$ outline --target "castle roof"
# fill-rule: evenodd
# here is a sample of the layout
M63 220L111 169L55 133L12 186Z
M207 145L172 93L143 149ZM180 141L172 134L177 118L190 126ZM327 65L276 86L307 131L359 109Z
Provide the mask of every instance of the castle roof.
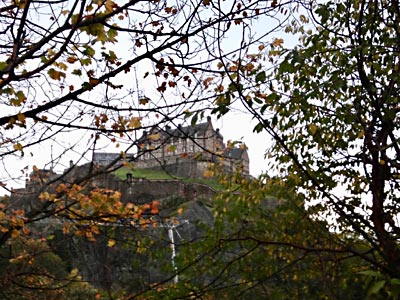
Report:
M208 128L210 125L212 129L219 138L223 139L222 135L220 134L219 129L215 130L212 125L211 119L212 118L208 117L206 122L201 123L187 126L183 126L179 124L176 128L172 128L169 126L164 127L166 128L154 127L149 133L160 133L162 139L165 140L171 138L188 138L205 137ZM146 140L148 133L144 131L144 133L140 140Z

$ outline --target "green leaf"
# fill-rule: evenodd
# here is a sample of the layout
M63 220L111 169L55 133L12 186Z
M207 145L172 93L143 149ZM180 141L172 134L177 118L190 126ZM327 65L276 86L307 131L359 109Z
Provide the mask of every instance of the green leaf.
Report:
M261 72L257 74L255 78L257 84L259 82L264 82L266 79L266 75L265 71L261 71Z
M393 285L400 285L400 279L396 278L394 278L390 280L390 283Z
M89 56L92 57L95 55L95 50L91 47L87 45L86 44L85 49L83 52L84 54Z
M51 68L50 70L49 68L48 74L50 78L54 80L59 80L57 81L61 80L61 77L66 77L66 74L64 72L58 71L53 68Z
M92 60L90 57L86 57L88 58L84 58L80 60L80 61L83 66L87 66L91 64Z
M258 133L261 132L264 128L262 123L258 123L254 128L253 131L254 132Z
M194 114L191 120L191 126L193 126L197 124L198 118L198 113Z
M0 71L4 70L8 65L8 63L4 62L0 62Z
M110 29L110 31L109 29L107 33L108 39L109 41L113 43L118 41L116 39L116 38L118 35L118 31L114 29Z
M382 274L376 271L370 270L364 270L366 271L361 271L357 273L359 274L371 277L380 277L381 275Z
M385 286L386 281L385 280L382 280L375 282L371 288L369 289L368 293L369 295L376 294Z
M290 63L286 60L284 60L279 66L279 73L294 73L296 71L296 67L292 64L294 63Z

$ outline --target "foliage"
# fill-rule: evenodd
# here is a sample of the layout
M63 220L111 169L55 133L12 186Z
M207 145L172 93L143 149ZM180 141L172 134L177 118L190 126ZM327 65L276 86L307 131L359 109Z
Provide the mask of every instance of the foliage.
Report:
M74 295L83 294L95 296L97 291L87 283L81 283L82 278L78 275L76 270L68 274L67 267L58 255L57 256L47 244L45 239L37 240L31 238L21 237L14 240L8 245L1 248L0 273L1 297L4 299L16 299L20 300L27 299L76 299Z
M222 83L227 91L213 111L220 116L226 113L226 102L235 97L239 97L243 106L258 122L254 130L258 132L265 131L273 138L274 144L268 153L273 170L284 177L289 184L294 184L306 199L307 213L315 219L327 221L332 232L340 233L341 249L352 252L369 264L373 271L381 274L389 285L391 279L397 282L400 273L399 216L399 144L398 99L400 78L399 69L399 32L400 10L398 1L347 0L312 3L305 8L305 14L299 17L299 22L286 26L286 32L300 36L300 45L285 50L282 40L278 40L269 47L258 47L258 54L235 61L238 69L235 77ZM361 252L348 240L349 236L364 241L367 249ZM373 288L376 292L386 284L384 280ZM277 63L272 71L264 60ZM221 68L229 67L228 63L221 63Z
M0 281L17 298L61 298L67 293L78 298L84 288L92 297L97 291L84 284L63 289L59 282L78 273L51 268L61 261L44 243L52 236L37 229L42 225L61 226L66 235L107 243L106 254L119 247L118 228L127 219L132 227L148 227L147 213L158 214L158 201L142 205L121 202L119 193L99 186L94 177L121 167L119 159L105 169L89 163L77 168L93 152L111 146L119 149L124 165L143 156L140 137L144 130L197 122L210 111L218 117L244 107L258 122L254 130L268 132L275 142L268 154L277 179L244 180L239 174L221 179L225 188L215 203L215 224L204 238L181 249L176 261L180 280L177 284L163 285L163 280L147 293L127 297L170 298L188 297L195 298L317 298L398 297L400 271L398 175L400 148L398 144L399 40L400 9L397 1L348 0L323 2L230 0L226 1L127 1L95 0L53 1L13 1L0 3L0 22L3 29L0 41L0 129L1 187L11 192L10 183L30 173L25 194L14 193L0 201L0 246L3 252L10 244L15 252L2 263L12 276L19 275L19 268L30 272L18 277L18 284L8 287L8 273L1 272ZM300 45L286 50L284 36L274 36L284 25L286 32L300 37ZM151 238L143 248L141 240L123 240L138 252L150 249ZM95 297L117 298L110 285ZM49 253L32 261L32 248ZM258 31L257 21L272 26ZM16 164L29 163L19 174ZM53 174L54 169L65 169L61 175ZM72 156L76 162L65 168ZM35 293L36 289L45 290L43 294ZM38 169L37 164L52 170ZM171 263L165 272L171 274Z
M286 185L281 181L264 178L257 180L247 180L238 175L224 177L226 192L220 194L215 201L214 211L215 223L200 241L182 246L177 258L179 281L176 285L166 286L154 292L153 296L146 294L151 299L177 299L188 297L207 299L363 299L366 295L363 285L363 277L359 272L368 265L349 251L343 250L341 236L329 232L326 223L310 219L303 207L303 198L295 194L292 187ZM365 245L363 241L355 239L346 241L361 250ZM241 182L239 190L234 182Z

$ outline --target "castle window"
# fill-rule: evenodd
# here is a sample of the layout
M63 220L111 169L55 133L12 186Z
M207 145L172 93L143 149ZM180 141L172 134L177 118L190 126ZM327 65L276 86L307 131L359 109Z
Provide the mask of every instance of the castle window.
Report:
M187 139L185 139L181 142L183 142L183 146L182 149L185 154L187 151Z

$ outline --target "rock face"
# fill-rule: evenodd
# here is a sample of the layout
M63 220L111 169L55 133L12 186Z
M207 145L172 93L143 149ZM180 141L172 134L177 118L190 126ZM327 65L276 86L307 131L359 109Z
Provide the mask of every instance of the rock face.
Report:
M206 186L181 182L172 180L167 181L142 181L130 186L123 182L114 181L114 185L118 185L125 200L137 199L142 203L152 201L156 199L160 201L160 212L158 216L152 216L152 220L158 224L144 228L129 225L116 228L101 228L103 232L108 232L117 240L117 244L111 248L107 246L107 238L99 237L93 242L74 236L66 236L60 232L54 240L53 245L59 255L73 267L79 269L85 279L104 289L117 290L123 287L131 292L137 292L150 287L152 283L173 280L172 253L172 246L177 253L182 244L200 239L204 234L204 225L213 226L213 215L211 209L211 203L215 192ZM177 208L183 208L182 214L177 213ZM171 241L171 232L173 236Z

